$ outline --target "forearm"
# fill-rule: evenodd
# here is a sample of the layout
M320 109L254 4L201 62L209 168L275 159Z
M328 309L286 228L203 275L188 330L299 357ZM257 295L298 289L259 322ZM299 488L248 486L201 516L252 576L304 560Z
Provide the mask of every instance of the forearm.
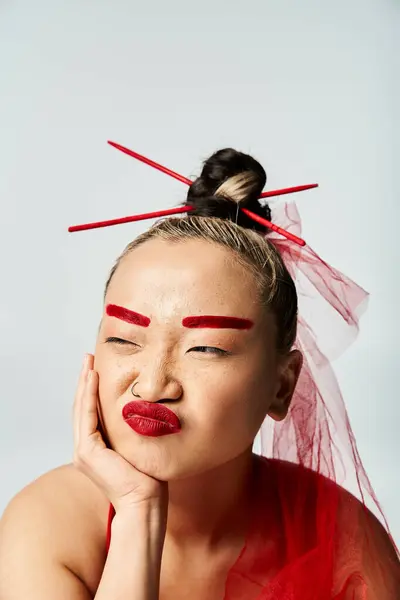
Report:
M128 513L122 514L117 513L113 521L110 547L100 583L94 600L159 600L159 590L161 563L166 527L166 517L162 516L157 508L150 508L146 507L134 510Z

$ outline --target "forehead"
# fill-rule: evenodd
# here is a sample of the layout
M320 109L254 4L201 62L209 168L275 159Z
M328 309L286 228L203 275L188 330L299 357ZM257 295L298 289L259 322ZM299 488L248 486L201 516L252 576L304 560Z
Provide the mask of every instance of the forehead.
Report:
M111 281L107 295L107 302L113 302L141 311L149 310L153 315L155 310L166 317L172 312L178 312L183 315L212 313L245 316L256 318L261 307L253 273L240 263L234 253L224 247L202 240L188 240L173 242L157 239L151 239L134 249L122 260Z

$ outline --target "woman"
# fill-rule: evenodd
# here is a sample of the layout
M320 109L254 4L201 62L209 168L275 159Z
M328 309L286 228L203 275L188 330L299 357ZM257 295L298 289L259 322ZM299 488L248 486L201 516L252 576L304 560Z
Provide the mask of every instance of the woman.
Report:
M161 221L130 244L117 262L106 285L104 309L94 356L85 357L75 401L75 463L55 470L33 482L12 500L2 519L0 539L0 600L51 599L220 600L394 600L400 597L400 571L397 553L386 531L366 507L337 484L332 440L323 387L316 396L317 360L312 363L313 337L298 315L296 287L275 242L265 239L265 229L241 211L243 207L269 221L270 209L257 202L267 178L261 165L248 155L227 149L213 155L189 190L187 203L192 209L190 216ZM264 421L275 423L274 456L295 456L294 462L258 457L253 452L253 442ZM348 427L348 437L359 477L365 476ZM325 382L333 382L328 361L319 360ZM297 324L308 336L296 340ZM370 491L365 477L359 487ZM349 311L348 324L357 319Z

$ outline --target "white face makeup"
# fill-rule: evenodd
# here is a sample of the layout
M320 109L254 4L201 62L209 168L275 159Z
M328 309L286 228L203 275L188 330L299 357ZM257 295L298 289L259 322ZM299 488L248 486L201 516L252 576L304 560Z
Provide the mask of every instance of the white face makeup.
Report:
M275 347L275 320L261 307L253 277L238 263L230 252L214 244L198 240L190 240L177 244L153 239L136 248L121 262L109 286L95 353L95 369L99 372L101 409L110 442L116 450L140 469L162 480L178 479L206 471L238 456L250 447L266 415L277 400L281 384L279 362ZM177 414L182 424L179 434L154 438L143 437L130 429L122 419L121 412L124 405L132 400L131 387L136 380L141 399L165 405Z

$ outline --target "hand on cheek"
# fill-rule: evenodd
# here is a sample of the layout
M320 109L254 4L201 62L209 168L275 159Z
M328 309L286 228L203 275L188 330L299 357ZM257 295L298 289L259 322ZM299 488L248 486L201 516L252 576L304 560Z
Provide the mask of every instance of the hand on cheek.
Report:
M162 512L166 511L168 503L168 487L167 483L159 481L141 472L116 452L110 448L105 437L100 418L101 410L99 402L98 388L99 378L97 373L93 368L95 358L91 355L87 355L80 376L74 406L74 465L94 482L104 493L117 511L121 510L132 509L140 505L149 504L159 507Z

